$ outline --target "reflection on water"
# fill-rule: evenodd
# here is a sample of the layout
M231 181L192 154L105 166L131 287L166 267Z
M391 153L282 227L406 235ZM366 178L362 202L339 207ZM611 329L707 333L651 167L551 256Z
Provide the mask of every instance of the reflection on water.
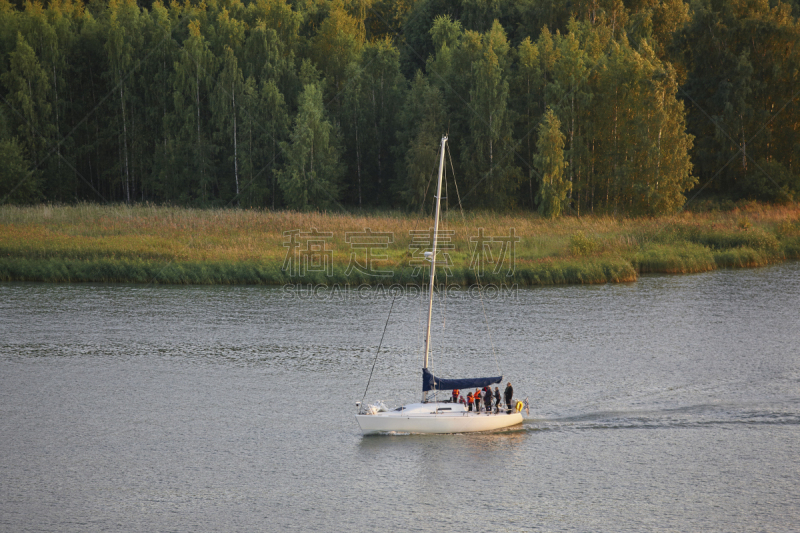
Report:
M504 530L646 531L650 530L717 531L793 530L800 521L800 363L799 264L792 263L758 270L722 271L690 276L648 276L633 284L520 290L511 298L484 299L487 327L480 302L462 293L435 304L432 365L439 376L506 375L519 395L530 397L532 412L521 426L490 434L361 436L353 416L367 381L391 300L387 298L294 299L279 289L248 287L152 287L105 285L0 284L0 531L162 530L429 530L436 527ZM366 399L396 404L419 398L425 303L420 297L397 299Z

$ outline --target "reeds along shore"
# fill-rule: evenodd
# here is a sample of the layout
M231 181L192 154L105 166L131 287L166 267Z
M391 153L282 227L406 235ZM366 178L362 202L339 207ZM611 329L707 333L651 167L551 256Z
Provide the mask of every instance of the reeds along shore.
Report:
M430 216L391 212L363 214L338 214L245 210L200 210L171 207L80 204L73 206L0 207L0 281L89 282L121 282L167 284L233 284L357 286L425 283L427 275L422 253L430 244ZM443 215L444 239L439 246L449 259L438 275L442 283L464 286L478 284L531 286L635 281L640 273L691 273L723 268L757 267L800 257L800 209L799 205L772 206L750 203L728 211L690 212L656 218L619 218L608 216L567 217L553 221L528 213L503 214L450 211Z

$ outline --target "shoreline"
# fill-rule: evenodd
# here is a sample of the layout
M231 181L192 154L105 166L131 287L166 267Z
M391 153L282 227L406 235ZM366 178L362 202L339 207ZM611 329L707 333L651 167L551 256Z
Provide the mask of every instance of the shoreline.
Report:
M264 285L361 286L426 284L424 253L430 222L425 216L392 212L361 215L234 210L201 210L170 207L79 204L75 206L0 207L0 281L26 281L60 283L125 283L195 285ZM721 268L755 268L800 258L800 207L752 204L726 212L690 213L654 218L634 219L595 215L548 220L531 213L498 214L449 212L445 216L447 235L439 266L447 285L547 286L633 282L644 273L682 274L704 272Z

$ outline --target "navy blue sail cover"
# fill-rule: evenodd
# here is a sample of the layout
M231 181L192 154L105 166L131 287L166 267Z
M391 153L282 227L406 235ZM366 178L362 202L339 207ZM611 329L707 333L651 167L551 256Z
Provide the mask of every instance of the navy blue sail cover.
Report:
M501 382L504 376L464 379L447 379L435 377L427 368L423 368L423 391L479 388Z

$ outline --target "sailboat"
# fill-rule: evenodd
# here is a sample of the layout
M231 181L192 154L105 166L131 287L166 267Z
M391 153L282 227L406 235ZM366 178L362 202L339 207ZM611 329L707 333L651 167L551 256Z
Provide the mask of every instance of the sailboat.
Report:
M359 410L356 419L364 434L393 432L424 433L454 433L490 431L522 423L522 402L516 402L515 407L508 409L500 409L497 413L469 411L464 404L448 401L428 400L428 392L435 391L478 388L501 382L504 376L463 379L446 379L435 376L428 368L429 359L438 231L445 148L447 140L446 134L441 141L440 161L437 185L432 252L426 252L425 256L431 262L430 273L429 300L424 354L422 398L421 402L408 404L389 410L382 404L366 406L357 405Z

